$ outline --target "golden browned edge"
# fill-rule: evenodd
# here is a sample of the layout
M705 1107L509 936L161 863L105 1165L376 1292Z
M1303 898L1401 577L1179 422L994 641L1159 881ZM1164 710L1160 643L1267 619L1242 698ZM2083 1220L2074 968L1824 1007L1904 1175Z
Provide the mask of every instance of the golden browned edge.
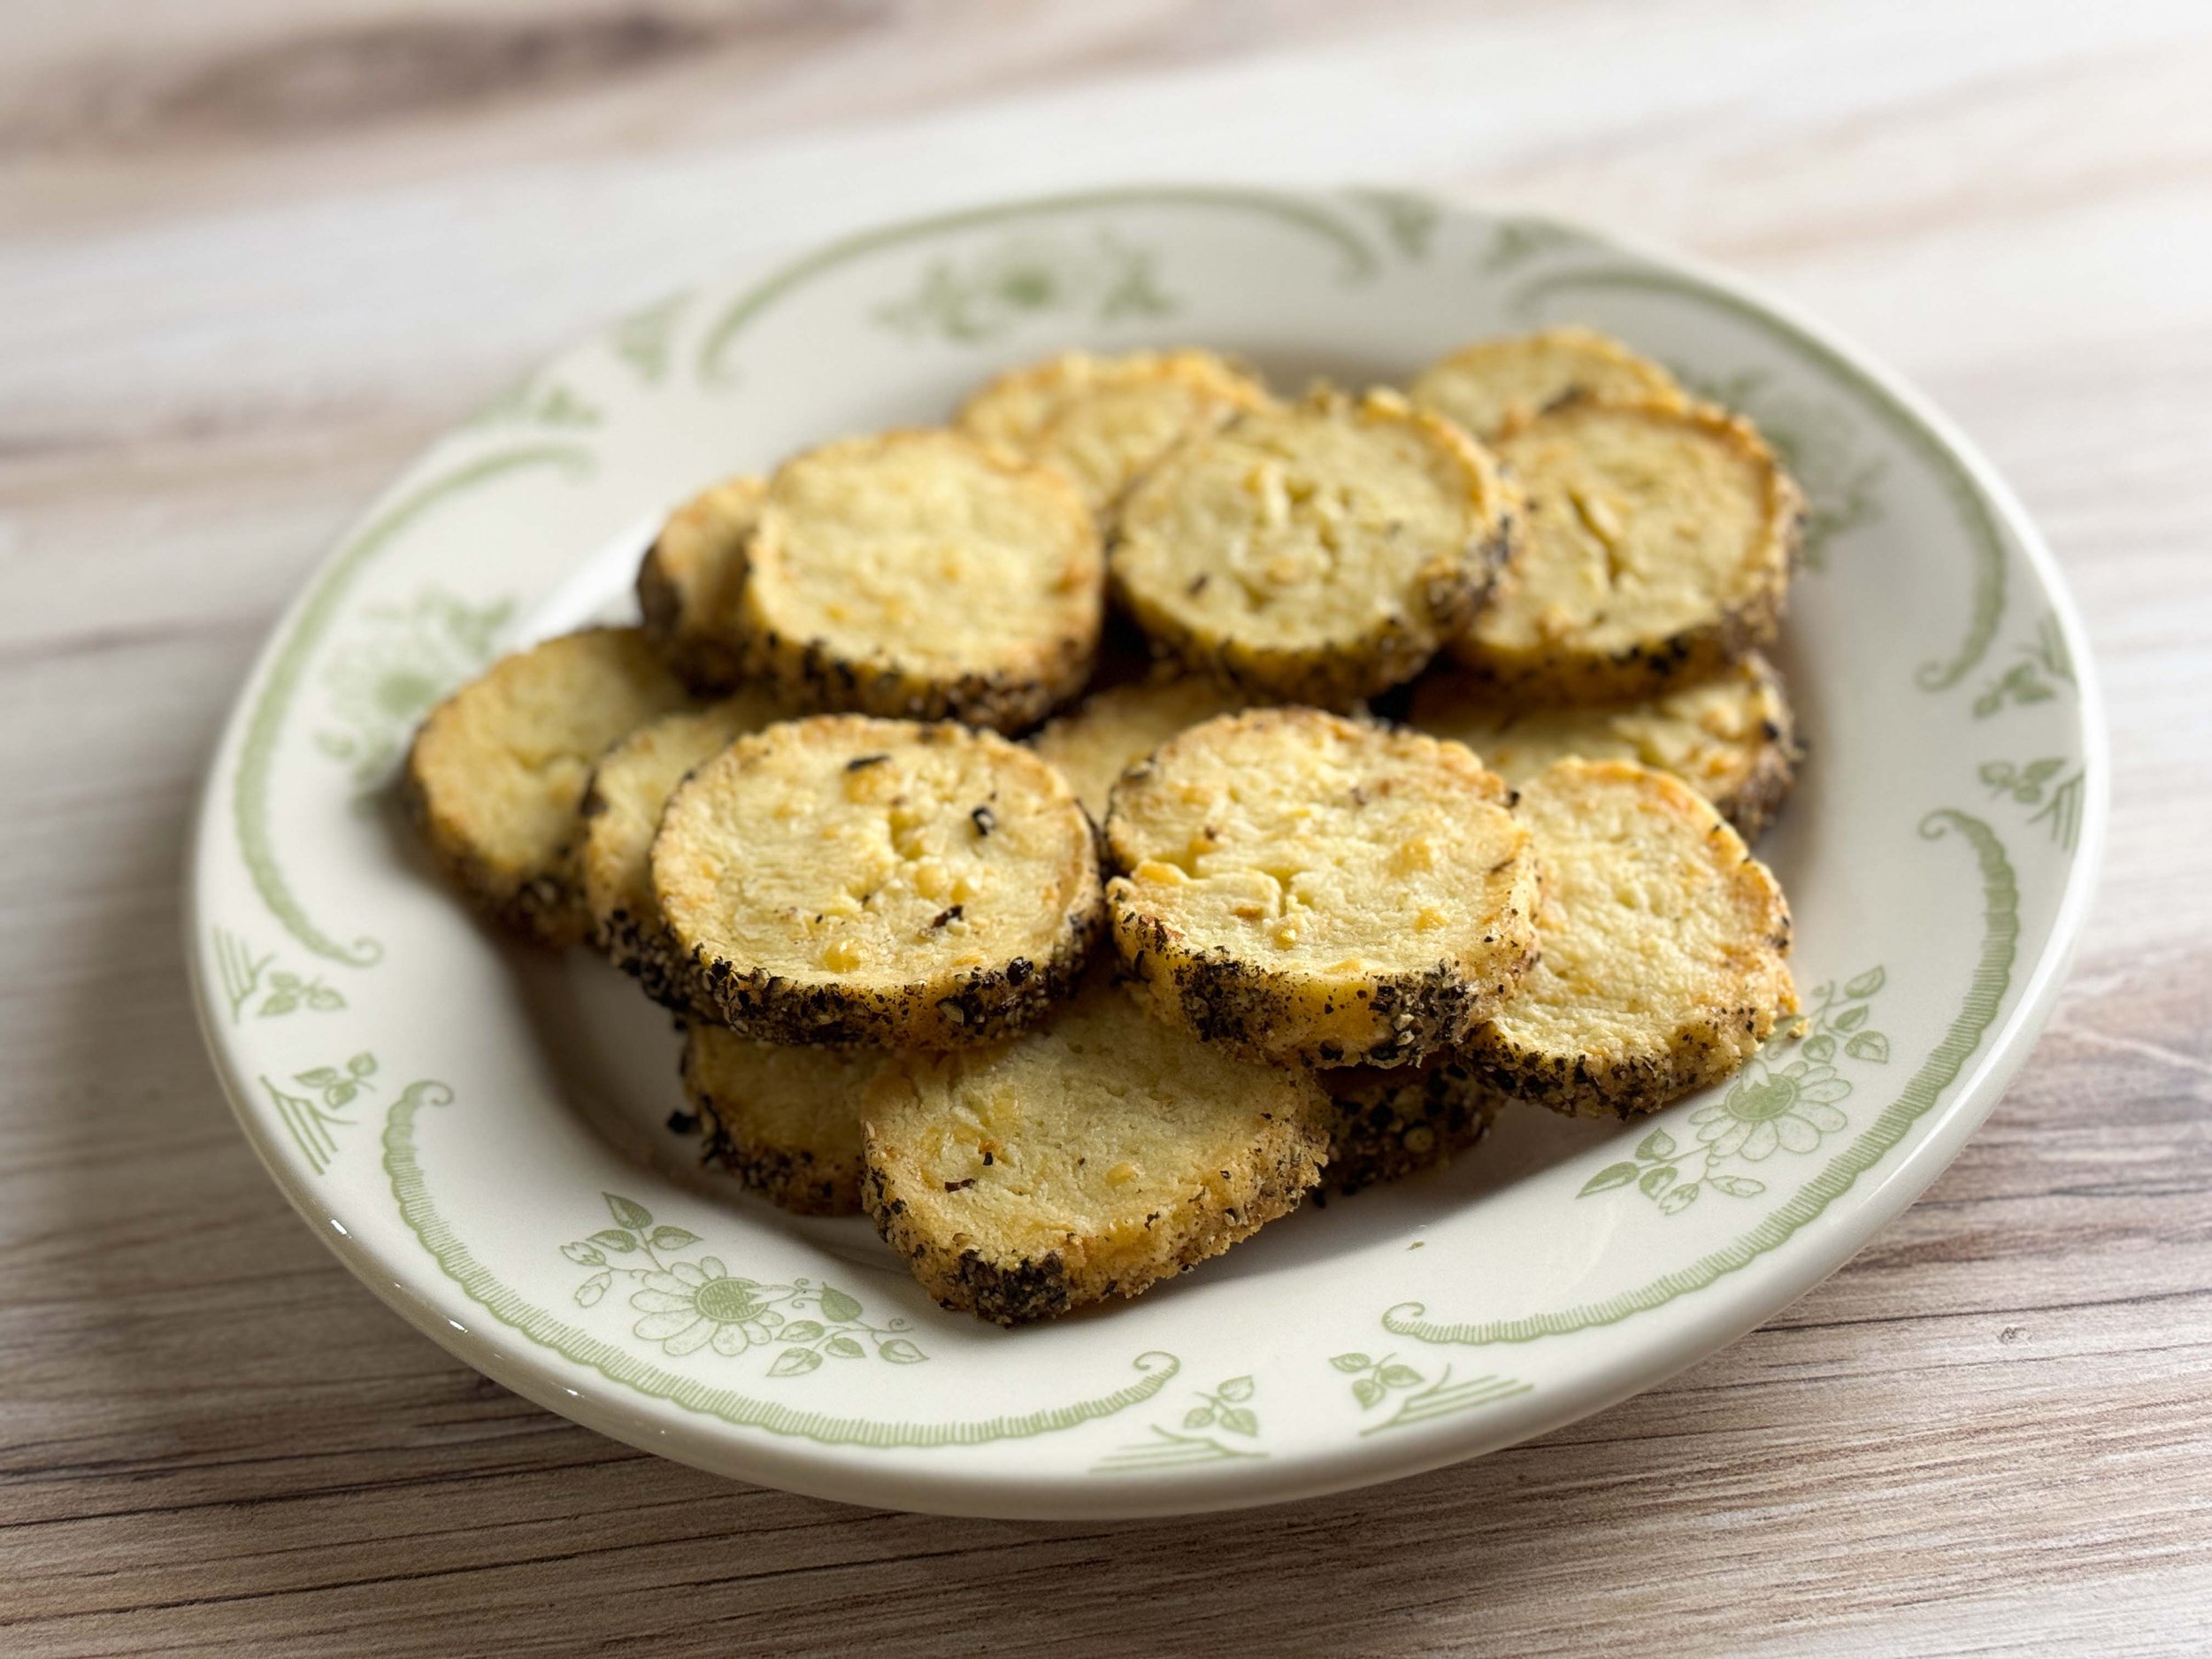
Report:
M823 1147L785 1143L748 1137L743 1103L718 1099L697 1073L695 1043L687 1038L679 1067L685 1095L701 1119L701 1163L723 1169L775 1205L794 1214L842 1217L861 1213L862 1157L841 1156Z
M1748 847L1775 822L1793 787L1801 751L1796 739L1795 712L1780 674L1761 652L1753 651L1747 657L1763 688L1772 695L1775 717L1763 726L1753 764L1741 782L1715 803Z
M1064 1248L1035 1254L988 1255L974 1243L935 1237L914 1217L895 1171L903 1160L870 1114L861 1201L877 1228L939 1305L1006 1326L1050 1317L1110 1297L1133 1298L1160 1282L1219 1254L1292 1210L1317 1183L1328 1155L1322 1118L1302 1124L1288 1117L1271 1117L1219 1187L1205 1183L1191 1205L1174 1217L1147 1218L1137 1227L1135 1244L1118 1248L1066 1234ZM879 1077L879 1084L899 1069L895 1061ZM1180 1223L1171 1231L1155 1223L1171 1219Z
M1538 958L1536 915L1543 885L1540 866L1525 841L1513 892L1486 944L1496 944L1501 954L1492 962L1455 971L1441 960L1427 969L1376 975L1348 993L1360 1004L1374 1040L1356 1050L1311 1030L1318 1023L1335 1021L1340 1002L1302 974L1286 973L1235 954L1227 946L1192 947L1179 930L1137 902L1131 860L1112 841L1113 807L1110 801L1108 829L1100 836L1103 856L1115 872L1104 890L1113 940L1131 994L1158 1019L1250 1059L1320 1067L1363 1064L1386 1067L1414 1064L1455 1044L1465 1032L1507 1000ZM1220 716L1218 720L1344 720L1343 717L1309 709L1272 707ZM1482 770L1495 803L1509 808L1515 795L1496 775ZM1143 779L1160 756L1131 766L1114 789ZM1210 720L1169 740L1182 742Z
M847 712L926 720L950 719L1005 733L1018 733L1080 695L1088 681L1105 620L1103 580L1084 626L1056 638L1036 641L1010 662L951 672L925 671L886 658L843 657L822 639L793 638L761 617L749 602L740 605L744 669L801 712ZM1065 497L1071 515L1096 536L1096 521L1071 480L1056 469L1031 461L1002 445L954 433L1002 471L1026 475ZM944 436L940 429L906 427L869 435L879 444L919 435Z
M1432 614L1427 623L1394 612L1356 641L1326 642L1307 649L1249 645L1225 634L1199 631L1132 589L1122 575L1118 518L1110 527L1106 557L1110 593L1161 652L1173 656L1192 672L1208 674L1258 702L1299 703L1340 711L1410 680L1472 622L1495 581L1517 554L1524 514L1521 494L1485 448L1455 425L1428 411L1404 404L1392 411L1416 425L1465 464L1480 485L1484 526L1470 541L1460 561L1423 572L1420 602ZM1354 413L1366 404L1323 388L1310 395L1308 402ZM1244 421L1277 412L1266 408L1237 415L1209 436L1228 436Z
M1792 922L1786 896L1770 871L1748 851L1740 835L1709 801L1677 778L1632 763L1571 761L1565 764L1654 779L1663 800L1652 808L1689 820L1714 850L1715 864L1733 887L1750 895L1765 914L1765 933L1753 942L1772 953L1774 1000L1769 1002L1754 995L1759 987L1747 984L1741 999L1693 1012L1659 1055L1548 1054L1516 1048L1486 1019L1471 1027L1460 1048L1481 1081L1502 1093L1569 1116L1633 1118L1651 1112L1732 1074L1799 1003L1786 959L1792 947ZM1735 1053L1727 1038L1740 1025L1747 1040L1744 1054Z
M1801 549L1806 512L1803 495L1755 427L1738 414L1709 403L1663 397L1625 399L1577 394L1507 424L1494 441L1502 442L1537 421L1586 407L1631 410L1688 422L1751 450L1767 478L1766 541L1775 552L1758 560L1765 567L1761 586L1705 622L1659 638L1637 641L1606 657L1552 647L1517 662L1490 656L1468 626L1453 634L1449 653L1473 677L1521 700L1548 697L1567 703L1622 702L1653 696L1716 674L1747 653L1774 642L1786 603L1789 576ZM1509 564L1495 590L1502 593L1515 573Z

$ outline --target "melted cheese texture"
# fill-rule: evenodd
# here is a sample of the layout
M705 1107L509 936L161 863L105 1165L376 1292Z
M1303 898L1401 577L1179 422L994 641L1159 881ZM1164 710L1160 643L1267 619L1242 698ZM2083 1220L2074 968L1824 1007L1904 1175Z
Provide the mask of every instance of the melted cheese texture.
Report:
M1134 487L1122 505L1112 573L1148 631L1263 651L1361 652L1380 633L1438 636L1474 603L1489 578L1485 545L1500 534L1509 498L1488 457L1455 428L1379 392L1356 402L1324 396L1287 409L1251 415L1171 453Z
M988 733L849 715L787 722L739 741L698 769L670 801L650 854L654 889L678 942L745 973L851 989L898 989L972 970L1002 970L1017 956L1041 964L1070 935L1071 918L1094 913L1100 897L1092 827L1058 772L1028 751Z
M1785 583L1797 508L1795 491L1751 427L1721 411L1658 401L1624 404L1575 401L1508 431L1497 442L1498 455L1517 475L1528 498L1527 541L1502 593L1478 617L1467 636L1479 654L1506 663L1555 654L1604 659L1661 649L1671 638L1722 626L1732 611L1761 602Z
M1559 761L1521 793L1519 814L1533 832L1548 879L1539 926L1540 957L1516 995L1472 1035L1476 1049L1597 1075L1671 1077L1668 1093L1678 1093L1736 1069L1795 1002L1786 963L1789 917L1778 884L1707 803L1674 778L1630 763Z
M1620 399L1679 397L1679 388L1668 371L1605 334L1571 326L1523 336L1477 341L1453 352L1425 369L1409 388L1411 400L1486 440L1511 423L1526 419L1565 398L1580 395Z
M1114 787L1106 831L1117 897L1167 923L1192 951L1218 948L1269 971L1341 986L1348 1001L1375 976L1435 969L1485 980L1513 977L1530 944L1536 872L1526 832L1507 808L1507 787L1461 745L1305 710L1263 710L1216 718L1175 737Z
M1131 480L1184 439L1213 429L1239 411L1265 407L1271 400L1263 384L1210 351L1139 351L1111 358L1072 351L998 377L969 400L957 417L961 428L981 439L1000 443L1059 469L1073 479L1094 511L1102 511L1118 498Z
M950 432L913 431L833 443L790 461L773 476L748 555L749 572L741 605L749 629L819 644L831 657L866 668L915 674L1041 672L1077 644L1085 657L1094 646L1102 616L1103 565L1095 525L1073 488L1062 475Z

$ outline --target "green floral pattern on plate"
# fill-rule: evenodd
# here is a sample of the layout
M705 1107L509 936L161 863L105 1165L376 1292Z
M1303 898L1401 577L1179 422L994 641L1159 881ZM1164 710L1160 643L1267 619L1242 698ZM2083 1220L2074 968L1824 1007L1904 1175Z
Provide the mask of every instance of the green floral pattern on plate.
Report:
M1395 1409L1379 1420L1364 1424L1358 1432L1363 1438L1394 1429L1408 1427L1501 1402L1531 1391L1532 1384L1491 1372L1454 1382L1452 1366L1447 1365L1432 1381L1419 1370L1387 1352L1378 1358L1354 1350L1334 1356L1328 1362L1333 1369L1352 1378L1351 1391L1363 1414L1395 1401Z
M899 1364L923 1363L928 1357L906 1334L910 1322L895 1317L879 1325L867 1319L861 1301L843 1290L803 1278L778 1285L731 1274L718 1256L694 1253L705 1240L679 1225L656 1225L649 1209L634 1200L607 1192L602 1195L616 1225L561 1247L563 1255L573 1263L598 1270L576 1287L573 1299L583 1308L596 1306L621 1279L634 1285L628 1305L644 1316L633 1324L631 1333L678 1358L706 1348L729 1359L772 1344L780 1350L765 1373L771 1377L804 1376L832 1360L877 1358Z
M2038 808L2026 821L2045 826L2053 841L2064 851L2073 852L2078 839L2085 788L2085 773L2078 768L2070 775L2062 776L2070 763L2062 757L2045 757L2019 764L2001 759L1985 763L1978 770L1979 779L1994 797Z
M1179 302L1160 285L1157 250L1130 242L1107 230L1086 239L1010 238L971 260L940 259L928 265L910 294L879 307L874 317L880 326L910 339L934 337L961 344L975 344L995 339L1036 318L1106 323L1173 315Z
M306 976L276 966L275 953L256 954L242 936L217 927L211 933L219 982L234 1025L242 1020L249 1010L257 1018L280 1018L303 1010L319 1012L339 1011L347 1006L346 998L319 974Z
M377 1064L373 1054L362 1051L339 1065L319 1066L293 1074L290 1081L308 1092L296 1094L277 1086L265 1074L259 1079L281 1122L317 1176L326 1173L338 1148L333 1128L351 1126L354 1121L339 1114L365 1091L373 1090Z
M407 604L367 607L357 632L334 650L323 677L329 694L329 724L315 733L314 741L319 751L347 766L358 800L365 802L386 786L421 718L440 698L480 669L491 656L495 639L516 611L511 598L473 605L443 588L426 588Z
M1972 704L1976 718L1989 718L2008 706L2026 706L2055 699L2062 685L2070 691L2075 687L2075 674L2070 653L2055 614L2046 612L2039 621L2034 640L2016 646L2016 660L2000 675L1989 681Z
M1251 1442L1260 1434L1260 1421L1251 1403L1257 1387L1251 1375L1241 1375L1224 1380L1212 1390L1197 1390L1194 1402L1185 1410L1178 1430L1156 1424L1149 1428L1148 1438L1119 1448L1101 1458L1091 1472L1104 1474L1145 1472L1226 1461L1263 1459L1265 1451L1224 1438L1230 1435Z

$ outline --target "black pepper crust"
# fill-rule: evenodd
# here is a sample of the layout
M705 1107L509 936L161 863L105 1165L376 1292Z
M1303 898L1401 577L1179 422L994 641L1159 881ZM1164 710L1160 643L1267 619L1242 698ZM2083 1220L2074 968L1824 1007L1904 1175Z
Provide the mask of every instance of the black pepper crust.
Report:
M1314 1072L1334 1108L1330 1156L1324 1183L1329 1193L1345 1195L1444 1164L1480 1141L1508 1098L1484 1084L1467 1063L1454 1054L1417 1066L1327 1068Z
M604 916L594 918L590 942L615 965L635 979L649 1000L681 1016L710 1011L699 1009L690 994L691 979L680 953L657 915L648 918L636 915L627 906L618 906Z
M1318 1067L1407 1065L1455 1043L1475 1021L1484 1018L1512 994L1520 978L1538 959L1532 946L1509 972L1490 981L1471 980L1441 961L1425 970L1379 976L1351 993L1390 1033L1363 1048L1350 1049L1331 1039L1283 1051L1278 1034L1309 1019L1313 993L1295 977L1271 972L1218 946L1194 953L1167 923L1119 900L1129 889L1118 879L1110 888L1115 942L1133 995L1164 1022L1187 1027L1201 1040L1256 1059L1294 1062Z
M702 1165L723 1169L784 1210L803 1215L842 1216L860 1214L862 1164L857 1157L838 1156L823 1148L778 1146L741 1141L727 1127L733 1112L713 1095L695 1072L688 1044L680 1068L685 1093L698 1112Z
M687 614L686 593L663 561L661 544L657 539L640 565L634 585L643 631L670 668L695 695L708 697L722 695L736 689L745 678L743 652L736 638L698 627Z
M1755 1045L1770 1033L1784 1010L1743 1003L1705 1010L1696 1025L1678 1033L1663 1053L1603 1056L1585 1053L1570 1056L1518 1052L1495 1045L1479 1025L1463 1046L1467 1063L1482 1086L1570 1117L1634 1118L1653 1112L1735 1071L1743 1062L1740 1048L1722 1036L1740 1027Z
M797 709L820 712L854 712L927 720L951 719L1006 733L1018 733L1079 695L1089 679L1098 642L1098 617L1086 634L1063 637L1038 649L1033 661L1013 669L946 672L890 662L841 657L824 639L792 639L769 625L758 624L747 642L746 666Z
M573 865L572 847L564 855L559 868L536 873L521 881L482 857L465 838L442 829L413 764L411 747L410 763L403 770L397 787L399 804L442 872L461 891L472 908L509 933L528 943L557 950L582 942L591 929Z
M1739 786L1714 803L1748 846L1773 824L1793 786L1796 766L1803 753L1796 739L1793 711L1770 664L1763 671L1776 688L1775 717L1766 722L1753 767Z
M863 1206L887 1242L904 1258L917 1279L941 1306L1008 1327L1054 1317L1079 1305L1110 1297L1134 1298L1156 1283L1210 1258L1294 1210L1319 1180L1328 1154L1286 1127L1252 1151L1260 1167L1233 1199L1210 1184L1195 1193L1176 1238L1159 1237L1157 1253L1133 1263L1124 1255L1110 1273L1087 1263L1084 1240L1070 1233L1060 1248L995 1259L972 1241L938 1237L918 1220L886 1170L894 1160L879 1147L872 1127L861 1189ZM1156 1214L1144 1218L1148 1232L1162 1218Z
M743 971L695 945L684 967L688 996L740 1034L757 1041L792 1044L949 1049L1000 1041L1035 1024L1077 987L1103 926L1102 910L1095 904L1066 911L1053 949L1042 963L1020 956L995 968L965 970L930 984L876 989L831 983L797 984L779 974Z

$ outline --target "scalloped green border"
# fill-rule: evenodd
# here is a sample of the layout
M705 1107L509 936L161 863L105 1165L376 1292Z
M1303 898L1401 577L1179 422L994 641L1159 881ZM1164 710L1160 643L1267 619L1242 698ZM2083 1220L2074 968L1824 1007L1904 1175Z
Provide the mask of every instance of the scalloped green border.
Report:
M2009 986L2019 933L2017 879L2001 840L1985 821L1953 809L1939 809L1922 818L1918 832L1924 839L1940 839L1955 826L1976 851L1985 889L1985 932L1979 957L1957 1017L1895 1102L1816 1176L1750 1232L1730 1244L1639 1288L1600 1302L1511 1320L1441 1325L1425 1321L1426 1305L1414 1301L1386 1310L1380 1323L1391 1333L1434 1344L1471 1346L1525 1342L1617 1323L1710 1286L1780 1245L1816 1217L1863 1173L1881 1161L1955 1079L1996 1018Z
M726 384L730 379L726 356L733 339L772 304L803 282L865 256L926 236L963 231L1009 221L1120 206L1226 209L1271 217L1333 243L1347 256L1344 280L1354 282L1372 276L1380 266L1375 251L1359 231L1316 206L1310 197L1257 190L1194 186L1109 188L991 204L882 227L839 240L789 263L728 303L704 334L695 359L697 379L707 385Z
M1157 1394L1181 1370L1179 1358L1158 1349L1141 1353L1131 1362L1141 1379L1102 1395L1019 1416L934 1424L898 1423L812 1412L715 1387L662 1369L573 1326L505 1286L476 1260L438 1211L431 1197L414 1146L415 1119L422 1105L450 1105L454 1093L442 1082L411 1083L390 1107L382 1137L382 1163L402 1218L449 1279L495 1318L535 1343L625 1386L742 1427L833 1445L856 1445L877 1449L980 1444L1056 1432L1118 1413Z

